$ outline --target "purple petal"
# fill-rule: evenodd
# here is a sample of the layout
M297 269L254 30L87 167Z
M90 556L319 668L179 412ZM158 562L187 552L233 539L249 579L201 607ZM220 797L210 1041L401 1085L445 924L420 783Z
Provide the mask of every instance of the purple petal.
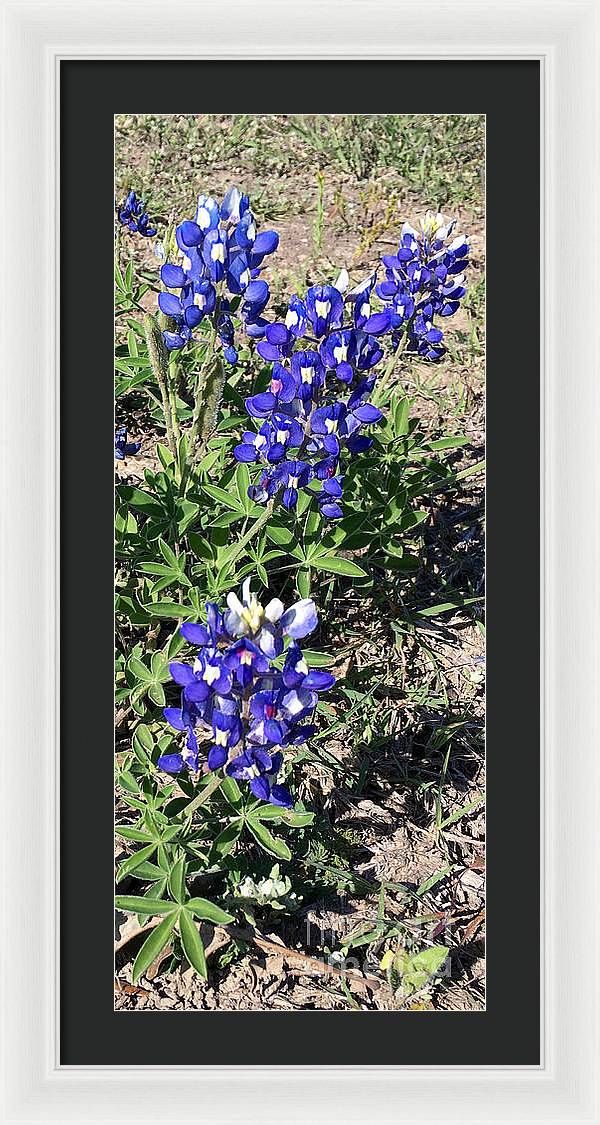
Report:
M207 760L209 769L214 770L219 768L226 762L228 754L226 747L214 746L209 751Z
M268 781L263 776L253 777L250 783L250 788L253 794L258 798L265 801L269 800L270 788Z
M182 662L171 662L169 665L169 669L171 676L176 683L184 686L195 681L195 676L192 667Z
M352 412L359 421L367 424L375 422L379 420L383 417L382 412L372 405L368 403L355 407Z
M310 599L302 599L287 610L282 617L280 623L284 633L295 639L303 638L315 629L318 623L318 616L314 602Z
M157 763L158 769L168 773L179 773L184 767L184 761L182 755L178 753L179 754L169 754L160 756Z
M208 644L210 640L210 635L205 625L187 622L181 625L180 632L189 643L200 646Z
M179 731L182 731L186 729L185 723L183 722L181 708L168 707L163 709L163 715L172 728Z

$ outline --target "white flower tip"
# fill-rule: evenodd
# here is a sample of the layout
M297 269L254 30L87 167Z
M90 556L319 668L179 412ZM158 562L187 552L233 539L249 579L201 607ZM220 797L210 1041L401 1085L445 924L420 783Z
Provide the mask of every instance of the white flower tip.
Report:
M283 603L278 599L274 597L266 606L264 610L265 618L273 624L279 620L284 611Z
M346 269L342 269L337 279L334 284L334 288L343 294L349 286L349 275Z
M244 607L235 593L232 591L227 594L226 602L231 611L239 616L242 614Z

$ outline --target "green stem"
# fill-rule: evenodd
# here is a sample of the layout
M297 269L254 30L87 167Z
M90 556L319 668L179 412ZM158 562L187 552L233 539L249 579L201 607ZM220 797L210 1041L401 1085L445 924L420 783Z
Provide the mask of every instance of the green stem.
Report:
M233 547L231 555L227 558L227 564L235 562L245 547L265 525L268 521L274 509L275 504L275 500L271 499L268 503L263 513L257 519L249 530Z
M211 333L207 343L205 355L198 374L194 407L191 428L189 434L189 448L190 456L193 456L193 454L199 431L202 412L202 408L204 404L204 391L205 379L208 369L214 358L214 351L216 339L216 327L213 321L211 325Z
M144 328L151 366L160 390L168 444L171 452L177 463L177 447L174 435L168 389L168 364L165 347L159 327L155 319L147 313L144 317Z
M215 360L215 347L217 336L217 318L219 310L219 300L217 300L217 306L211 319L211 330L202 363L198 372L191 426L188 433L187 448L187 458L182 477L181 488L183 492L195 461L201 459L196 457L196 448L201 427L204 421L204 408L206 404L206 387L211 374L211 368Z
M176 402L177 388L177 367L176 360L170 356L168 363L168 387L174 437L177 443L179 442L180 432L177 414L177 406Z
M191 815L197 808L206 803L211 796L221 784L223 780L223 774L214 773L211 779L208 783L192 801L185 807L184 812L186 816Z

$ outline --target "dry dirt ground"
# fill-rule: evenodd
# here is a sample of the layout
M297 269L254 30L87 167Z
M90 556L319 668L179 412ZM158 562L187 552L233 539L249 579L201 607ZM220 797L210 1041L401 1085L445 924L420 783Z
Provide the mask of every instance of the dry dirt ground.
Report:
M315 765L307 775L305 798L318 789L320 802L360 887L324 879L321 896L303 902L295 916L265 918L263 931L270 948L229 942L206 926L205 941L211 951L208 982L168 957L134 988L130 969L140 938L130 940L117 954L116 1008L129 1009L391 1009L480 1010L485 1006L484 699L484 632L482 603L427 619L390 646L389 633L364 619L364 600L355 606L351 590L333 612L341 646L354 638L337 671L345 672L350 659L357 674L388 669L389 694L358 712L352 738L332 739L326 748L341 761L360 763L360 784L352 789L333 785L331 774ZM190 217L198 191L219 196L234 182L249 192L261 222L279 230L280 246L268 275L275 294L303 289L346 265L353 281L361 279L381 253L392 252L403 218L412 222L432 206L456 217L472 246L468 299L447 327L449 355L441 366L417 364L402 375L416 414L432 438L461 432L470 440L456 455L457 470L480 462L485 452L483 123L480 119L404 118L386 150L371 119L333 119L332 138L325 123L285 117L244 118L193 116L167 118L128 115L116 119L116 194L132 186L145 194L151 215ZM423 539L419 587L425 596L448 583L469 598L484 595L484 477L479 471L440 499L433 496ZM398 921L399 932L446 944L452 950L443 976L421 993L404 1000L394 997L378 964L385 942L376 940L353 951L357 971L378 976L379 987L370 989L306 961L339 950L349 932L376 920L383 896L385 918ZM125 416L133 438L142 440L142 454L122 471L135 478L154 463L154 434L139 416ZM119 916L116 936L127 937L127 923ZM145 244L146 264L157 267L150 247ZM358 145L344 147L346 131Z

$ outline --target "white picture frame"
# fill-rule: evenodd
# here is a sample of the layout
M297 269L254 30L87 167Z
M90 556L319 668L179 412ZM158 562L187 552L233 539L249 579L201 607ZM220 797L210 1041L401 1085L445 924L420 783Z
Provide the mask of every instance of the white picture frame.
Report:
M291 1125L337 1121L353 1125L399 1123L599 1123L598 1086L600 1055L598 816L600 729L598 703L599 599L600 363L597 193L600 151L599 6L595 0L434 0L424 6L400 0L306 0L299 6L264 0L209 5L201 0L118 0L0 0L2 16L3 282L0 447L2 474L1 568L2 728L4 887L2 898L2 1125L202 1121L257 1123L279 1119ZM542 80L542 536L541 549L543 637L541 710L543 735L542 930L542 1062L530 1067L345 1067L68 1067L58 1063L58 572L58 74L60 59L226 58L540 59ZM526 254L527 215L506 215L507 240ZM528 958L516 932L513 956ZM519 252L515 262L515 293L519 292ZM507 89L507 113L518 113Z

